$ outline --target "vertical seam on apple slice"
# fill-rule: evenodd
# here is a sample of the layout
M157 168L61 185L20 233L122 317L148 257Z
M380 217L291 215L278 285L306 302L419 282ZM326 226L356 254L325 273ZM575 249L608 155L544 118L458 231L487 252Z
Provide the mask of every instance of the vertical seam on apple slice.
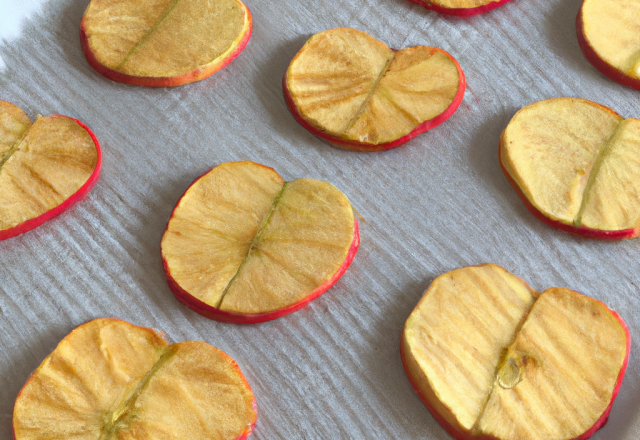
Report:
M622 119L618 124L612 134L604 144L596 157L583 192L582 197L581 204L573 224L576 227L580 227L582 222L582 218L588 202L591 188L592 188L607 152L611 144L615 141L625 124L626 119Z
M174 0L166 9L163 13L144 36L140 40L129 52L125 57L122 62L118 64L115 68L115 70L120 70L129 60L133 55L150 37L157 29L179 2L181 0Z
M342 132L342 134L346 133L355 123L365 110L367 106L373 97L377 89L380 82L389 69L396 55L396 51L392 51L392 56L386 63L381 72L373 84L371 91L365 100L352 119L348 123L346 127Z
M235 280L238 276L241 270L262 234L268 225L275 210L276 206L281 199L286 188L289 182L284 182L282 188L278 194L274 199L269 210L263 219L253 240L252 241L247 253L241 262L232 278L229 281L222 292L219 301L215 307L220 309L223 301L228 291Z
M20 150L20 147L23 143L27 135L31 129L36 123L32 123L25 131L20 138L13 146L6 151L2 157L0 157L0 173L5 164L16 152Z
M125 399L124 404L111 410L105 417L101 431L101 435L99 440L111 440L118 429L118 424L128 423L133 416L132 411L137 400L148 385L153 376L176 354L177 350L169 346L152 367L144 376L130 395Z
M534 290L535 294L535 299L531 307L528 311L522 318L515 330L513 338L503 349L503 353L501 354L500 359L496 366L494 374L494 381L490 391L482 405L478 418L472 427L470 431L476 435L481 434L479 424L483 417L490 399L498 383L498 377L500 370L504 364L508 361L507 357L509 350L515 343L523 327L538 301L543 292L541 293Z

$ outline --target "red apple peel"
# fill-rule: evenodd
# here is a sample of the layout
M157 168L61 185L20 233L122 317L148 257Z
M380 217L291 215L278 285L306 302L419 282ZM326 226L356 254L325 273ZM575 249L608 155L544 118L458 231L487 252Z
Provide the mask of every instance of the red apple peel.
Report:
M361 142L345 140L330 136L314 127L303 118L298 111L295 105L287 87L287 74L283 75L282 86L285 101L288 108L297 122L314 135L337 147L355 151L368 152L382 151L397 147L409 141L418 135L423 133L436 127L445 121L457 110L463 99L466 88L466 79L463 71L457 60L445 51L440 49L435 48L435 50L442 52L454 63L458 70L460 81L458 91L453 101L450 105L444 112L432 119L424 122L419 125L410 133L392 142L380 144L366 144Z
M99 143L95 135L85 124L78 120L67 116L55 114L50 117L66 118L73 121L83 128L90 136L95 146L97 154L97 162L94 170L89 178L77 191L58 206L32 219L28 220L13 227L4 230L0 230L0 241L14 237L27 232L39 226L45 222L59 215L76 204L83 198L84 198L98 180L100 175L102 163L102 155Z
M589 42L585 34L583 15L584 2L576 18L576 26L578 43L586 59L602 74L612 80L625 86L638 90L640 90L640 79L631 77L622 71L609 64L599 56Z
M640 235L640 227L635 229L618 230L614 231L606 231L589 228L582 226L577 227L555 220L548 218L533 205L524 194L505 168L503 164L501 155L502 149L502 138L499 147L500 166L507 180L530 213L539 220L557 229L576 235L588 238L611 241L615 241L634 238Z
M442 14L454 16L466 17L488 12L512 0L500 0L486 5L473 8L447 8L428 1L429 0L410 0L410 1L426 8Z

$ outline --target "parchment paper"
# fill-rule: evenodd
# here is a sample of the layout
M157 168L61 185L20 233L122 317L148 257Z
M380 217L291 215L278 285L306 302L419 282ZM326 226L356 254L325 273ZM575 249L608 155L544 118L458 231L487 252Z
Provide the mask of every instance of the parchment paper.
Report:
M245 51L225 69L205 81L175 88L153 89L110 82L89 67L79 46L79 23L89 0L50 0L23 22L18 35L1 43L0 98L20 106L31 116L61 113L83 120L100 139L104 155L103 175L87 198L72 210L29 233L0 243L0 439L10 439L13 401L30 374L72 328L95 317L112 316L165 331L175 341L198 339L214 344L237 360L255 392L260 413L254 439L449 439L411 389L398 356L402 324L433 278L447 270L492 261L528 281L536 290L562 285L602 300L624 317L636 342L640 340L640 240L607 243L578 238L544 225L528 213L500 171L497 155L499 134L518 109L534 101L561 96L582 97L610 107L625 116L640 117L639 93L604 78L584 59L575 37L575 19L581 0L515 0L489 13L466 19L445 17L403 0L246 1L254 17L254 33ZM274 167L286 179L309 177L328 180L343 191L366 221L361 222L362 245L350 269L332 289L303 310L269 323L245 326L218 323L201 317L180 304L167 287L159 253L159 242L172 208L191 181L217 163L248 159ZM339 150L320 141L295 122L282 98L281 78L291 59L310 35L323 30L342 26L360 28L394 48L421 44L442 47L459 60L469 83L461 108L444 124L392 151L366 154ZM640 356L634 343L627 375L607 426L592 438L636 440L640 433ZM22 8L22 0L0 0L0 8Z

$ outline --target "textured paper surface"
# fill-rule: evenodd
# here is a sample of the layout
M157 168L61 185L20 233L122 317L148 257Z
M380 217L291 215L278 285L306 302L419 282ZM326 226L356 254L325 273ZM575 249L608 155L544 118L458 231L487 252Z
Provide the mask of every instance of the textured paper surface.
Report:
M111 82L95 72L84 59L79 40L79 24L88 0L52 0L25 21L16 36L0 43L0 98L17 104L30 115L60 113L80 119L95 132L104 150L103 175L87 198L76 207L32 232L0 243L0 439L10 439L13 402L30 373L71 329L90 319L109 315L162 330L174 340L204 339L236 359L255 391L259 412L255 439L449 439L409 387L398 353L403 322L435 276L461 266L492 262L527 280L537 291L552 286L568 287L604 301L624 317L636 342L640 341L640 240L606 243L579 238L548 227L530 215L505 180L498 162L498 135L519 108L534 101L561 96L583 97L610 107L625 116L640 117L639 93L606 79L582 57L574 32L580 0L515 0L487 14L465 19L444 17L404 0L246 1L254 16L254 33L245 51L223 71L202 82L176 88L152 89ZM179 304L166 286L158 245L173 206L193 179L220 162L247 159L274 167L286 179L309 177L328 180L343 191L366 221L361 222L362 245L350 269L332 289L303 310L271 322L246 327L209 321ZM392 151L366 154L339 150L321 142L296 123L287 110L282 96L281 78L294 54L312 33L341 26L359 28L395 48L421 44L441 47L457 58L467 75L468 87L461 107L446 123ZM640 433L640 359L634 344L627 375L607 426L592 438L636 440ZM22 0L2 0L2 4L20 8Z

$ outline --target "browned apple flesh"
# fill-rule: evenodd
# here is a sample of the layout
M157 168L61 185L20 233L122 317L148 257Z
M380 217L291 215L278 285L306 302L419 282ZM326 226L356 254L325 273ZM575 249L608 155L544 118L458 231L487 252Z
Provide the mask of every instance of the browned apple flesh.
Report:
M346 196L328 182L309 179L298 179L286 183L273 169L251 162L234 162L220 165L198 180L189 188L174 210L161 244L168 276L188 293L208 305L227 312L242 314L265 313L283 309L302 300L328 281L341 267L348 255L354 238L354 217L352 208Z
M403 350L408 373L421 396L456 432L460 439L484 435L505 440L575 439L595 425L608 408L619 385L618 378L627 357L627 336L622 324L604 304L567 289L551 288L539 294L521 280L494 264L455 270L436 278L406 322L403 337Z
M586 100L571 98L558 98L538 102L525 107L518 112L503 132L501 143L501 160L505 169L532 205L546 217L569 225L607 231L634 229L640 224L640 121L634 118L624 119L611 110Z
M203 67L225 56L238 45L250 25L250 16L245 6L237 0L202 1L198 0L156 0L146 1L124 0L92 0L84 13L83 27L91 51L99 63L114 71L137 77L175 77Z
M640 79L640 2L633 0L585 0L581 9L584 36L597 55L608 64L630 77Z
M461 81L456 63L443 51L430 47L420 46L394 51L364 32L353 29L341 28L322 32L311 37L291 62L286 74L286 88L299 113L310 125L328 135L339 139L377 144L394 141L410 133L423 122L430 120L443 113L453 102L459 90Z
M98 151L91 135L74 120L62 117L39 117L33 124L22 110L10 103L0 101L0 231L12 228L28 220L36 218L58 206L68 199L82 187L95 171L98 159Z
M234 361L222 352L203 342L191 341L168 345L156 331L112 319L97 319L79 327L66 337L33 374L21 392L16 402L13 418L15 440L93 440L166 438L190 440L203 439L235 439L248 432L256 417L251 390Z

